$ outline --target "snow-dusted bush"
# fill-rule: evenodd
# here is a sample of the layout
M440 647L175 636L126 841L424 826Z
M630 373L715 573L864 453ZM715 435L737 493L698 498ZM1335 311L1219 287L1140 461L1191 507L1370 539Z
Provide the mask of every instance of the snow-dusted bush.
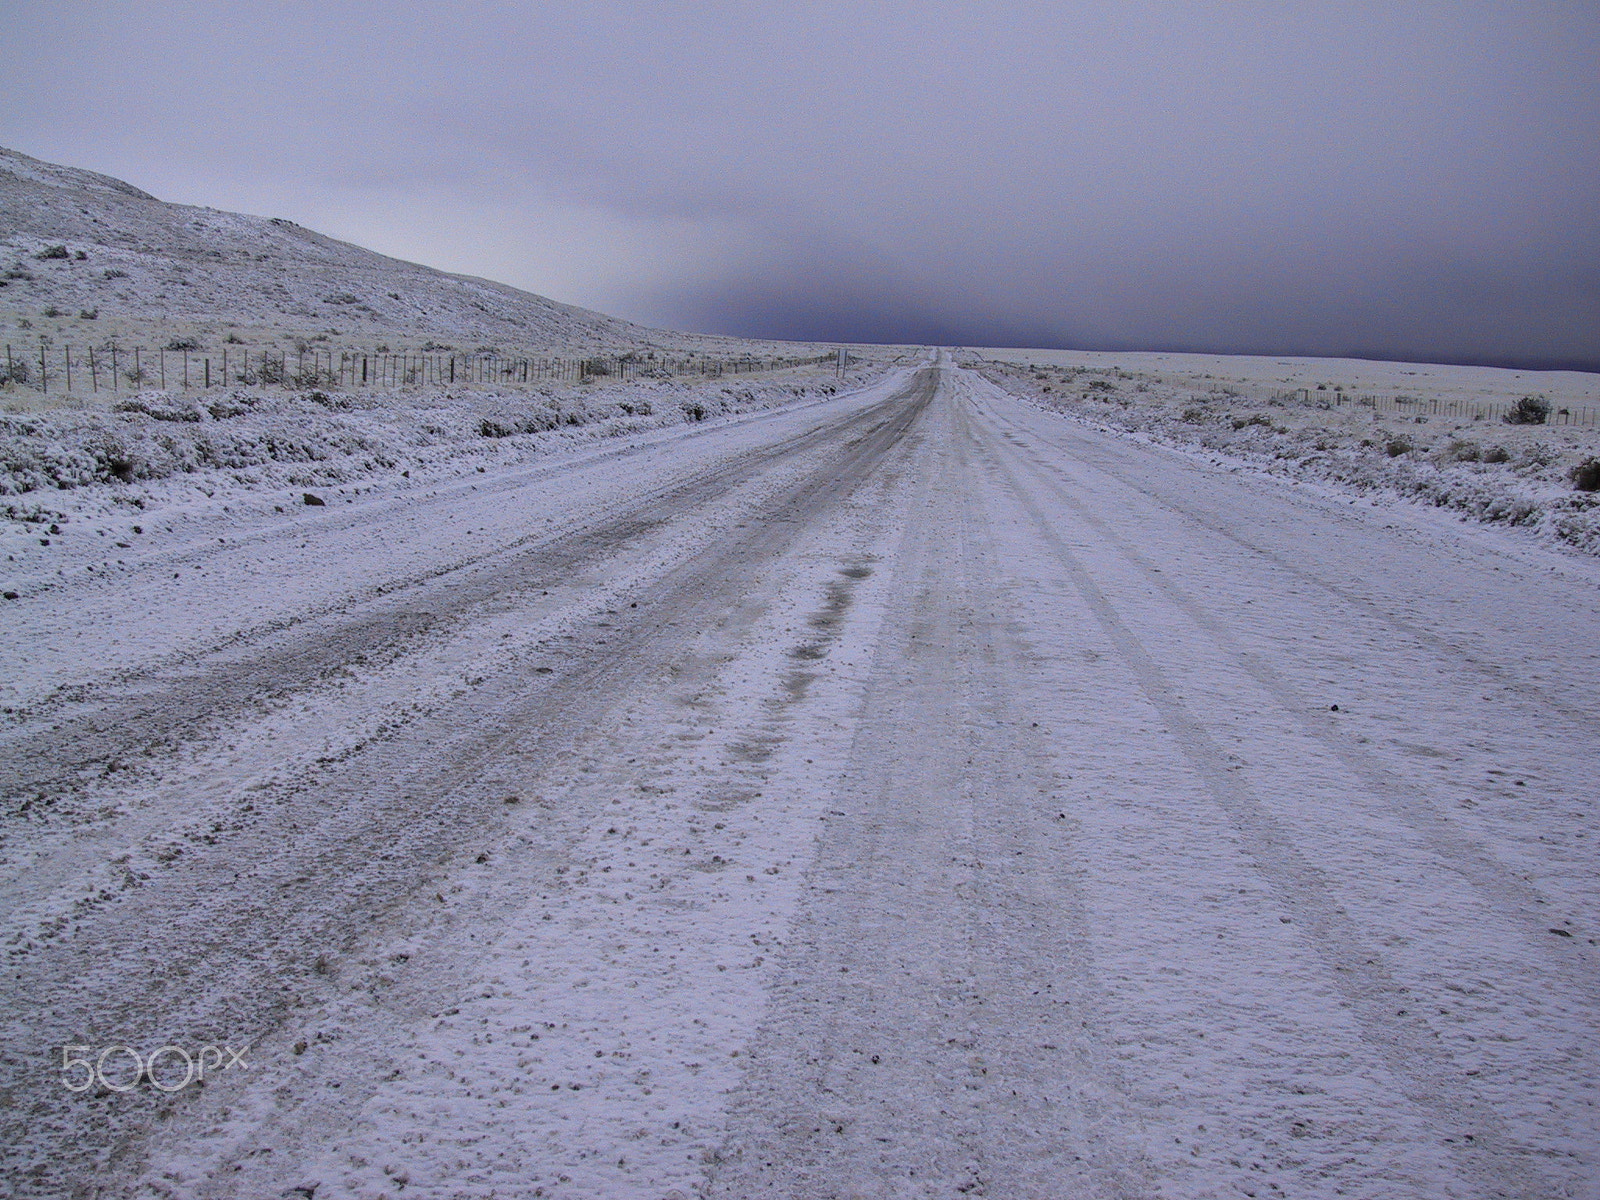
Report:
M484 391L469 386L422 392L311 390L292 395L243 389L196 396L150 389L117 401L109 410L67 407L23 414L0 414L0 496L70 492L99 485L118 489L121 502L141 502L156 481L192 477L196 485L208 489L207 476L225 472L231 486L308 486L344 483L396 468L447 467L452 460L480 461L486 453L533 453L567 439L606 436L787 403L799 397L832 394L836 385L819 374L798 383L792 378L758 381L734 390L709 380L593 380L580 394L575 387L512 388ZM0 505L0 515L25 508Z
M1552 407L1547 399L1537 396L1525 396L1518 400L1511 410L1502 417L1503 423L1517 425L1546 424Z

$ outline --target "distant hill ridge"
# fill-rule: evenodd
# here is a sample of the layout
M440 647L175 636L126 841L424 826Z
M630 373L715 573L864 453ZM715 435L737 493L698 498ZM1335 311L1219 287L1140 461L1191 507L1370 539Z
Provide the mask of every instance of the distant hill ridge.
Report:
M465 349L483 346L556 351L732 346L732 339L656 330L479 278L457 275L389 257L315 232L290 221L165 202L123 181L98 173L52 164L0 147L0 334L10 341L43 334L141 337L152 340L169 328L241 332L248 341L278 341L337 332L341 339L435 340Z

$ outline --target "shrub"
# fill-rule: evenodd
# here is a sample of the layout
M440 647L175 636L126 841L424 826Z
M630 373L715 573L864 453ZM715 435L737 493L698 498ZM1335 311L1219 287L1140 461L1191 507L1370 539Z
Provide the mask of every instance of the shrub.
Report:
M1505 447L1496 445L1488 448L1482 452L1482 461L1486 463L1505 463L1510 461L1510 453Z
M252 398L236 393L227 397L211 401L205 408L213 419L222 420L242 415L254 408L258 402Z
M89 320L95 320L98 316L98 312L97 308L80 309L79 316L80 319Z
M1600 458L1591 457L1571 468L1568 475L1576 490L1587 492L1600 491Z
M56 306L50 305L43 310L42 315L48 318L54 318L64 315L63 311Z
M1479 461L1483 454L1477 443L1465 440L1459 440L1452 443L1448 450L1449 457L1456 461L1463 462L1472 462Z
M1392 458L1399 457L1411 451L1414 447L1409 440L1403 437L1395 437L1388 440L1385 446L1385 453Z
M116 268L108 268L103 273L103 278L108 280L127 277L127 272Z
M196 409L176 406L170 397L159 393L135 397L113 405L113 412L143 414L159 421L186 423L194 423L203 420L200 412Z
M165 350L176 352L186 352L197 351L201 348L199 342L192 338L174 338L166 345Z
M285 381L297 388L310 389L337 388L339 384L336 372L325 369L306 367L303 371L291 372ZM314 395L322 395L320 389Z
M1539 396L1525 396L1519 400L1513 408L1502 417L1504 423L1514 425L1543 424L1547 422L1551 409L1549 401Z
M53 245L45 247L34 256L40 260L67 260L70 256L68 250L64 245Z

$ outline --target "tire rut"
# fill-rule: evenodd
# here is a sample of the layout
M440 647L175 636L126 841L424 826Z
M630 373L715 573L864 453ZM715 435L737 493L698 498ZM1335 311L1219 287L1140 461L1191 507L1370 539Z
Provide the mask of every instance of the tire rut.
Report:
M961 446L926 463L913 509L926 514L895 553L897 609L887 620L835 816L810 870L808 898L777 976L768 1017L749 1051L752 1064L731 1104L730 1133L707 1180L716 1197L1045 1195L1071 1188L1118 1196L1147 1196L1153 1171L1126 1136L1137 1124L1114 1064L1094 1029L1097 989L1083 903L1073 888L1059 829L1047 829L1052 777L1035 755L1040 736L1014 709L1017 648L992 610L993 536L981 513L954 497L971 496L970 469Z
M1550 906L1553 901L1476 841L1459 831L1427 802L1402 803L1411 789L1392 771L1351 741L1328 715L1314 715L1324 707L1299 692L1259 654L1243 646L1223 624L1092 509L1063 486L1061 470L1026 448L1012 447L1017 458L1023 459L1034 478L1048 490L1051 502L1070 511L1079 522L1092 529L1143 577L1148 586L1161 593L1217 646L1236 667L1259 685L1303 735L1319 744L1361 783L1368 797L1416 835L1420 843L1500 910L1515 913L1530 946L1540 954L1551 972L1562 977L1580 994L1595 998L1600 969L1600 954L1583 942L1560 946L1561 954L1552 953L1548 933L1549 919L1538 916L1540 906ZM1165 506L1166 499L1151 491L1152 497Z
M1102 447L1093 454L1083 454L1081 445L1069 451L1074 461L1106 476L1128 492L1153 501L1209 533L1222 538L1255 556L1270 562L1284 573L1311 585L1416 644L1428 648L1456 670L1476 675L1482 680L1526 697L1542 708L1592 732L1600 732L1600 717L1594 709L1573 705L1544 688L1413 621L1409 621L1360 593L1316 573L1281 553L1244 536L1228 526L1200 512L1183 497L1151 485L1146 479L1132 480L1118 468L1126 468L1126 459L1111 464ZM997 424L1015 431L1019 428L1000 414L990 413ZM1029 402L986 380L992 386L1024 404ZM1349 520L1334 510L1325 515L1337 520ZM1054 414L1064 422L1074 420L1069 416ZM1061 475L1058 467L1046 466L1050 470Z
M1404 991L1381 953L1335 901L1333 881L1325 870L1311 861L1251 787L1228 771L1226 756L1200 718L1184 703L1160 666L1129 627L1076 553L1062 540L1034 494L997 449L982 451L994 475L1015 497L1042 540L1049 545L1074 587L1155 711L1161 715L1198 781L1237 831L1243 846L1326 967L1326 979L1345 997L1362 1028L1368 1045L1405 1082L1408 1099L1433 1115L1439 1129L1452 1131L1456 1156L1467 1174L1492 1194L1510 1196L1553 1195L1548 1182L1522 1159L1496 1110L1467 1096L1456 1082L1427 1022L1420 1017L1398 1018L1393 1014L1408 1012Z
M5 740L0 758L0 793L10 808L0 819L14 818L23 804L37 816L50 792L73 788L109 762L165 754L263 696L279 696L309 687L350 663L390 663L404 656L411 646L470 620L501 595L537 587L591 568L690 509L716 501L768 468L807 454L829 441L874 428L902 399L896 396L836 424L823 425L786 442L745 452L729 462L638 498L602 524L570 530L551 539L542 532L483 555L469 557L427 573L378 585L365 596L237 634L205 650L185 653L136 672L70 688L54 702L40 705L25 727Z
M12 1102L1 1130L10 1152L7 1175L29 1181L23 1195L77 1195L79 1181L136 1163L144 1130L183 1100L148 1094L134 1107L124 1097L68 1094L53 1074L52 1047L89 1036L95 1044L253 1042L267 1035L325 984L321 964L337 960L345 947L413 904L431 904L440 879L511 835L503 797L603 718L606 711L669 665L687 633L725 616L757 589L760 573L838 501L863 484L919 420L933 392L933 376L924 372L894 396L804 443L821 461L754 511L745 526L671 569L605 639L574 651L564 670L533 682L513 667L474 692L471 701L423 728L408 728L278 790L253 794L251 824L179 859L172 872L118 897L57 943L11 956L6 984L3 1063ZM556 811L535 835L552 873L572 832L590 814ZM770 450L774 460L802 452L792 444ZM529 886L554 884L551 874Z

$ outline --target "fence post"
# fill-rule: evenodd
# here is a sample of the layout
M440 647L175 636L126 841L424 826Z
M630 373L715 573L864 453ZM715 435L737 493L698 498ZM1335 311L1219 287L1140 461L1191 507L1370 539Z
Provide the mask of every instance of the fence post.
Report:
M65 391L70 394L71 390L70 361L70 345L66 345L64 349L65 383Z
M40 388L41 394L47 393L47 378L45 348L45 340L41 335L39 352L40 360Z
M93 347L91 346L88 353L92 384L92 391L97 394L98 388L98 371Z

